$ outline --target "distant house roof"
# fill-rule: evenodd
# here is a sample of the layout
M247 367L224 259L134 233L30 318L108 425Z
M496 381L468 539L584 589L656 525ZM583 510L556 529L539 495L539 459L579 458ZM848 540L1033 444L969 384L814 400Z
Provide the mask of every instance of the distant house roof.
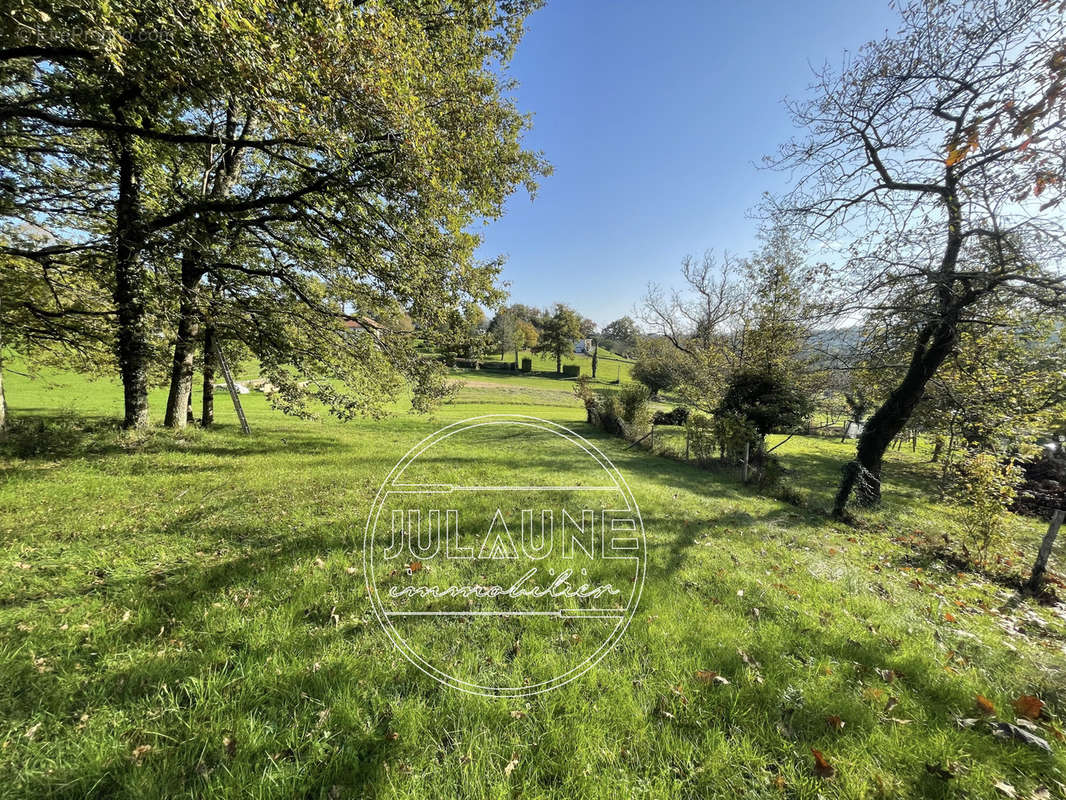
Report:
M386 327L372 319L367 317L354 318L350 317L346 317L343 321L344 326L350 330L366 330L379 337L386 329Z

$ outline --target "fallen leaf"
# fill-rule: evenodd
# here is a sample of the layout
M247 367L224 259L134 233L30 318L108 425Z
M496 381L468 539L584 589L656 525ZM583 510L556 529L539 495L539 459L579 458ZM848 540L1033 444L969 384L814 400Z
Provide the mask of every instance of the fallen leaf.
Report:
M390 741L396 741L399 737L399 732L391 731L386 734L385 738Z
M512 718L518 719L526 717L526 712L519 710L511 710L510 714Z
M235 736L225 736L223 739L223 745L224 751L229 758L232 758L236 756L236 752L237 744Z
M1014 706L1018 714L1023 717L1033 720L1038 720L1044 705L1043 701L1034 696L1026 695L1022 695L1014 702Z
M886 714L887 713L897 706L899 702L898 698L894 697L889 697L884 710Z
M510 776L519 762L519 758L517 753L512 753L511 759L508 763L504 768L504 776Z
M1046 740L1031 733L1015 725L1004 722L998 722L991 725L993 734L1000 738L1022 742L1041 749L1051 753L1051 748Z
M25 737L30 740L33 740L42 723L38 722L26 730L24 734Z
M953 623L957 621L955 616L949 612L945 612L944 616L946 621Z
M845 727L845 723L838 715L830 715L826 717L827 725L832 729L841 730Z
M723 676L714 671L708 670L697 670L695 676L697 680L705 684L712 685L728 685L730 682Z
M826 779L831 778L835 775L835 770L825 757L821 751L811 748L812 753L815 761L814 771L817 776Z
M988 715L993 715L996 713L994 705L986 698L982 695L978 694L976 697L976 708L982 713Z
M897 677L895 671L890 669L876 669L877 674L887 683L893 683Z
M1012 798L1016 798L1017 796L1015 788L1010 784L998 780L994 785L994 788L1007 797Z
M144 757L153 749L151 745L144 744L146 745L140 745L134 748L131 755L132 760L139 765L142 763Z
M408 566L408 572L411 573L417 572L422 570L424 565L419 561L412 561Z

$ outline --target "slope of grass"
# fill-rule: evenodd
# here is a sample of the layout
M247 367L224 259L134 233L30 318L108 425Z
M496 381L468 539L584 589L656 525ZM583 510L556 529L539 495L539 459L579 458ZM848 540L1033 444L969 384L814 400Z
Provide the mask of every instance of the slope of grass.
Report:
M218 397L218 429L131 435L115 429L121 398L114 384L58 375L43 383L5 375L16 428L3 444L0 522L6 544L0 579L0 797L415 797L419 798L1002 797L1001 781L1025 798L1042 785L1061 795L1066 748L1043 722L1035 725L1053 752L994 737L974 704L981 694L1001 720L1014 722L1017 697L1039 695L1053 721L1066 710L1063 607L1042 607L985 578L955 571L911 546L914 538L956 534L954 511L928 501L932 474L919 453L890 453L885 506L856 530L827 522L821 512L849 445L797 436L778 451L811 503L803 510L760 496L731 477L652 456L589 428L568 386L551 379L478 372L453 403L429 418L400 413L382 422L300 421L275 414L258 393L243 397L254 435L240 436L227 397ZM546 694L514 699L479 697L444 688L398 656L373 614L364 587L361 528L381 480L409 447L447 422L487 413L528 414L566 424L597 444L624 474L643 512L649 565L640 609L618 646L580 679ZM495 630L456 643L503 664ZM1026 559L1041 526L1018 519L1012 529ZM832 777L816 774L811 748L821 751L834 769ZM540 655L511 666L536 676ZM533 461L528 469L550 476L560 465ZM478 460L499 457L488 448L467 454Z

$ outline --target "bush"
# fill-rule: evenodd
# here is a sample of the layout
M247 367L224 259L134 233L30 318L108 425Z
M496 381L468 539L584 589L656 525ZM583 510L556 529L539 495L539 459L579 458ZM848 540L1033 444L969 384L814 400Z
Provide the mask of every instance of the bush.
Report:
M514 362L508 361L486 361L481 363L481 369L501 371L513 371L515 368Z
M989 556L1001 547L1004 540L1004 526L1008 509L1015 500L1017 487L1022 477L1022 471L1015 463L1003 461L992 453L975 453L960 461L956 468L957 472L951 494L955 502L963 506L963 526L969 544L978 555L977 564L987 565Z
M715 440L719 450L723 457L734 459L742 457L746 444L754 444L757 440L757 434L751 423L740 414L730 413L722 413L715 416L714 421L714 432Z
M563 365L562 370L562 377L577 377L580 375L581 369L580 365L574 364L567 365Z
M811 411L812 405L810 399L797 386L790 384L788 379L775 372L739 372L731 378L728 389L719 406L718 414L743 418L761 438L774 431L794 429L804 423Z
M622 418L629 425L634 426L647 427L650 422L650 411L648 404L650 397L650 390L642 384L629 384L622 388L617 395L622 408Z
M704 414L695 413L688 416L686 424L686 431L690 455L698 464L705 465L713 460L717 446L717 440L714 421Z
M678 407L668 412L658 411L654 413L652 420L652 425L680 426L684 426L688 420L689 414L689 409L682 407Z
M523 372L530 373L532 370L532 359L528 357L523 357L521 360L521 366L520 370Z

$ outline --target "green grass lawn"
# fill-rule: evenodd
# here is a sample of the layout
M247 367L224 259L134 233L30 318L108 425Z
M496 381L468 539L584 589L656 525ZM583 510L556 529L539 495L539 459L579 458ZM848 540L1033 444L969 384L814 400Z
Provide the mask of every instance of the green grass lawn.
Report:
M130 435L115 430L121 396L115 384L62 375L31 382L17 375L4 376L16 429L3 445L0 521L5 540L0 582L0 797L627 798L1005 797L997 783L1010 784L1019 798L1066 796L1066 747L1043 721L1035 726L1053 752L994 737L976 705L978 694L992 702L996 719L1014 723L1018 696L1039 695L1054 726L1066 711L1066 622L1062 606L1042 607L990 579L945 567L913 542L958 534L957 511L929 501L934 475L923 452L891 452L886 470L886 504L855 529L827 522L824 515L837 473L853 445L797 436L779 449L792 483L809 498L805 509L760 496L731 476L656 457L589 428L568 381L479 371L462 374L468 385L432 418L399 413L384 421L301 421L272 412L261 394L242 396L254 434L241 436L227 396L217 398L217 429ZM362 536L368 510L383 478L409 447L448 422L490 413L528 414L570 426L601 448L625 476L642 511L647 540L647 574L639 610L617 647L578 680L544 694L514 699L474 696L441 686L398 655L372 612L363 575ZM567 657L569 628L508 660L511 620L435 633L475 670L495 669L536 679ZM1019 564L1031 561L1042 525L1018 518L1011 523ZM528 469L546 476L566 467L549 459L528 459ZM812 747L835 768L832 778L816 774ZM472 443L469 457L491 461L499 452ZM158 391L151 397L157 418L166 398Z

